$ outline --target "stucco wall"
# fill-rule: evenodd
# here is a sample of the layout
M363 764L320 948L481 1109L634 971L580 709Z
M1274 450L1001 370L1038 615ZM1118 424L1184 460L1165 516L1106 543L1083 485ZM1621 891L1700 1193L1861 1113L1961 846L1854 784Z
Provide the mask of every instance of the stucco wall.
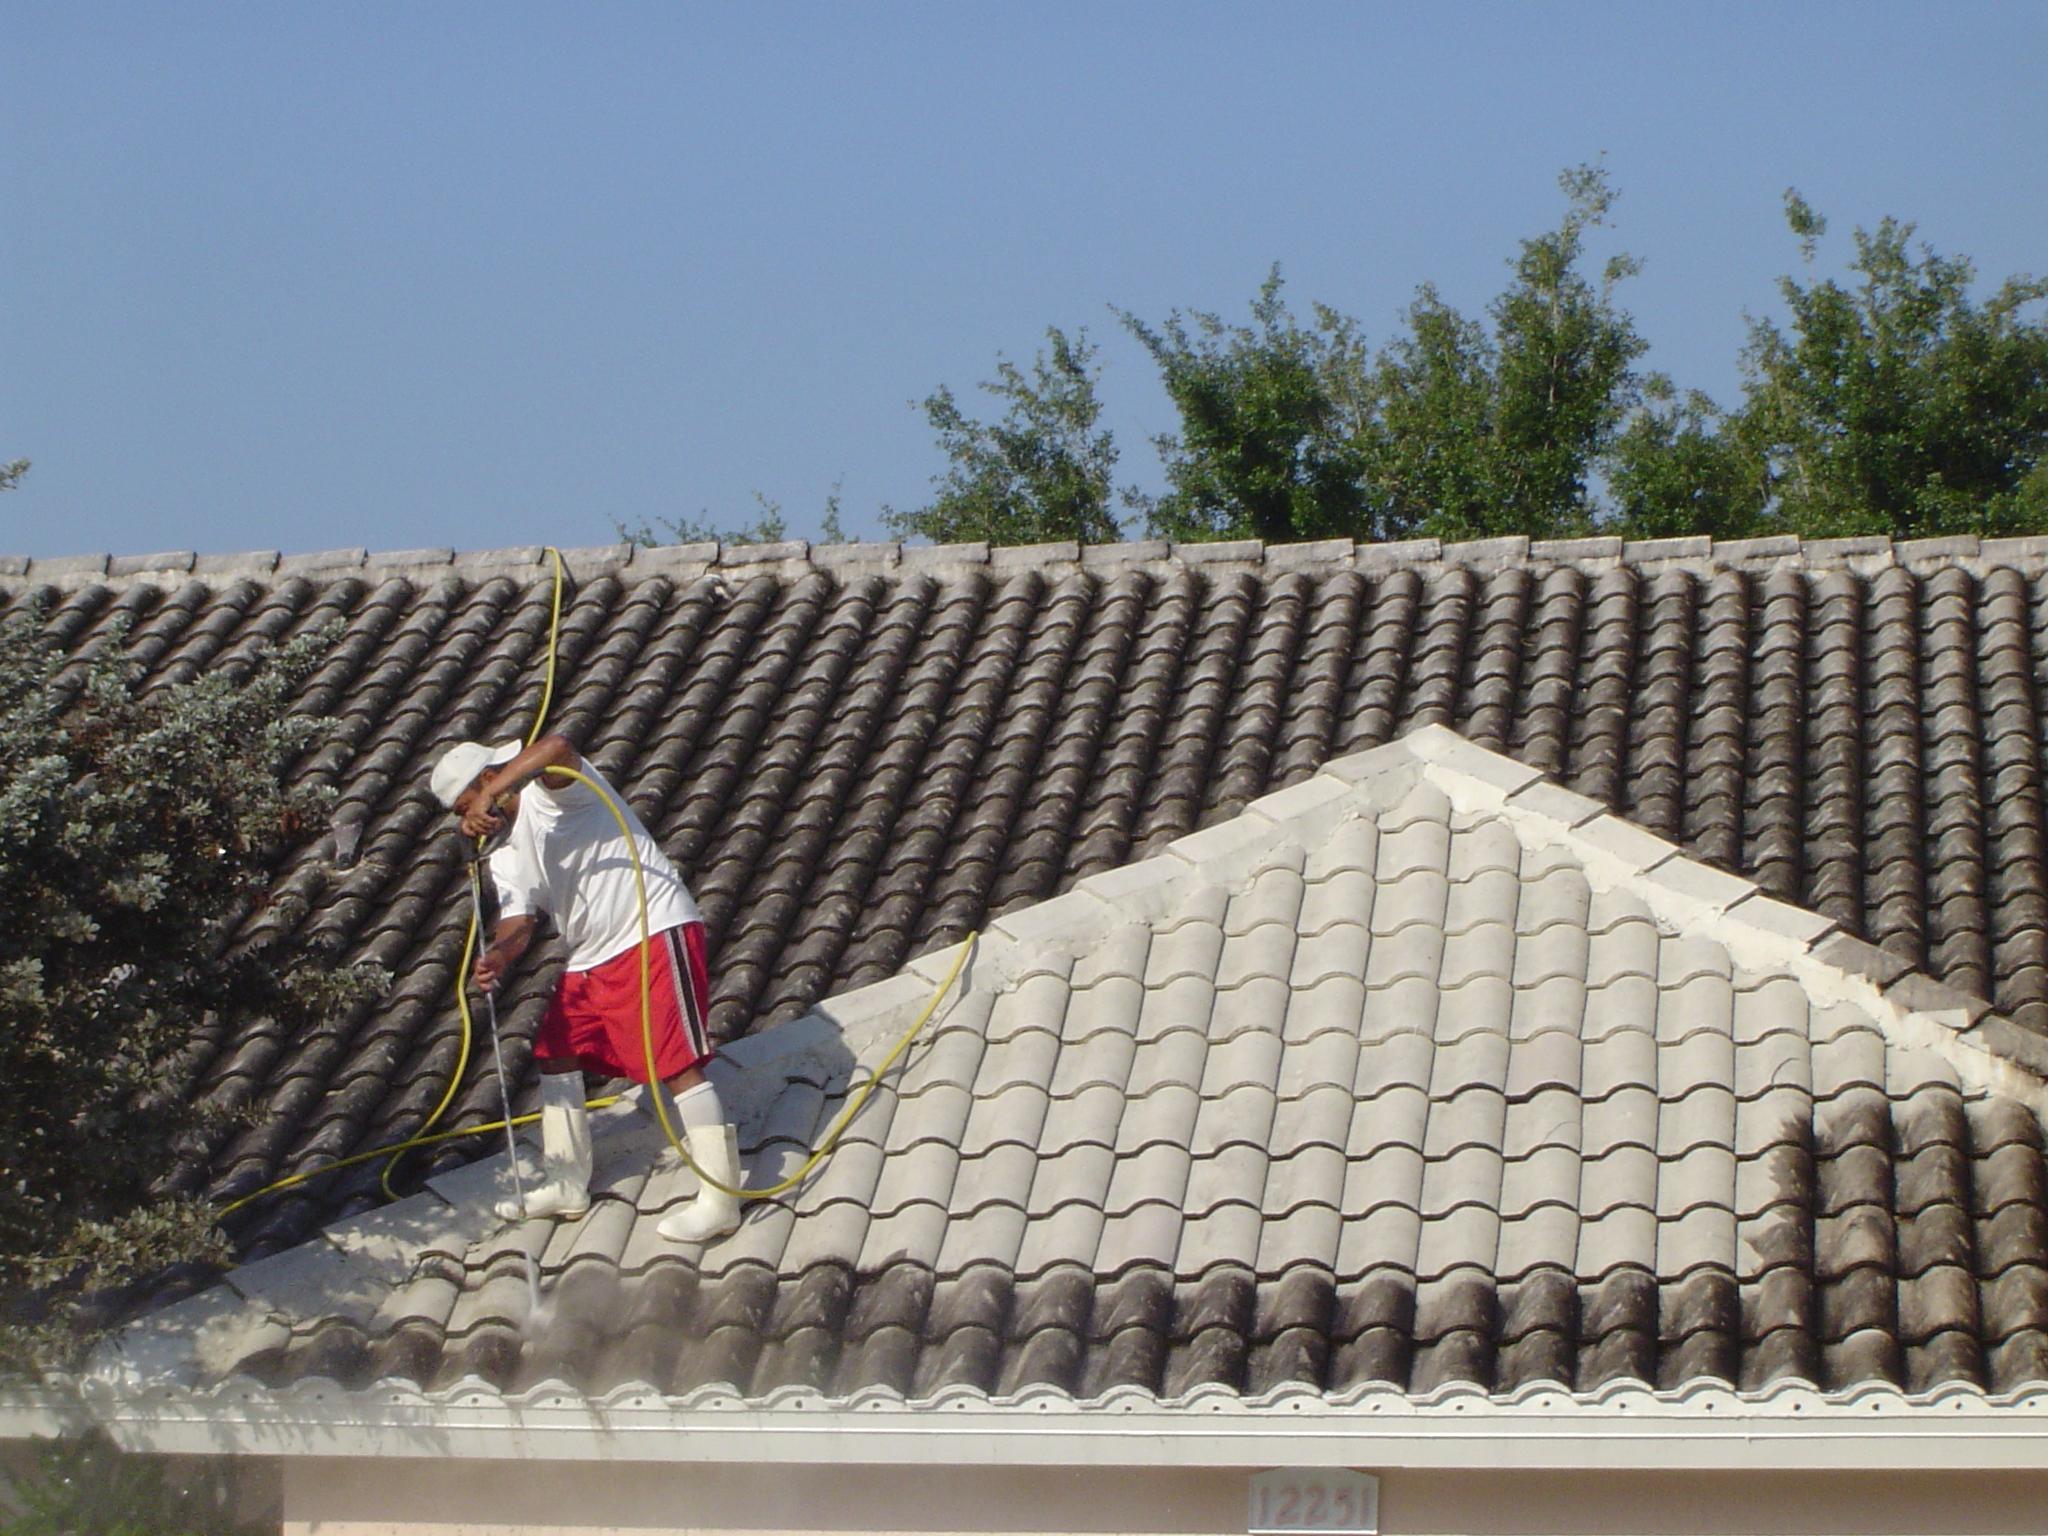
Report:
M1003 1469L968 1473L914 1468L744 1467L295 1460L285 1465L285 1536L623 1536L633 1533L901 1532L1240 1533L1245 1530L1247 1469ZM1393 1471L1381 1475L1381 1530L1408 1536L1495 1533L1582 1533L1586 1536L1674 1532L1840 1533L2004 1533L2048 1531L2048 1472L1995 1474L1491 1472Z

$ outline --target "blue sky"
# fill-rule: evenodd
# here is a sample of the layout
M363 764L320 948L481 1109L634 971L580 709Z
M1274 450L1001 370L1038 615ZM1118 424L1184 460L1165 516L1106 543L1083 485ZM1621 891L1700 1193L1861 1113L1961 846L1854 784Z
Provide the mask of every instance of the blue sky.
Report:
M874 534L881 504L917 505L941 463L911 399L987 377L999 352L1027 360L1050 323L1093 333L1125 481L1158 484L1150 436L1172 422L1149 365L1107 306L1158 319L1176 305L1238 313L1276 259L1298 304L1323 299L1385 337L1421 281L1474 312L1499 290L1517 239L1555 223L1558 169L1602 154L1622 194L1614 243L1648 262L1623 295L1654 345L1648 363L1728 399L1747 310L1767 312L1796 255L1779 203L1793 184L1833 221L1825 255L1840 257L1852 226L1896 213L1991 278L2048 267L2048 146L2038 86L2048 75L2048 7L2037 5L696 5L103 5L0 5L0 457L34 460L21 489L0 501L0 549L24 553L602 542L643 517L746 521L759 491L809 535L835 482L850 534Z

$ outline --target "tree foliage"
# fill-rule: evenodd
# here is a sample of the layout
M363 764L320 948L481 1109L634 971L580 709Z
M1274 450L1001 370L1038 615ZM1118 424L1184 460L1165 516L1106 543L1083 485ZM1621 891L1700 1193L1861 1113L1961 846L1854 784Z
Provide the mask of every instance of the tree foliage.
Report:
M651 549L667 543L715 542L732 547L781 542L790 536L790 522L782 504L757 490L754 494L755 512L749 520L730 525L715 521L707 510L696 517L643 519L636 524L615 523L622 541ZM841 484L836 482L825 498L820 521L820 537L823 542L844 542Z
M884 522L900 536L925 537L937 542L979 540L1008 545L1070 540L1086 543L1115 542L1121 534L1112 505L1116 450L1111 432L1099 426L1096 353L1084 329L1071 336L1052 326L1028 373L1007 358L998 358L996 377L981 384L984 391L1007 408L1000 419L989 423L967 415L948 386L941 386L920 404L949 466L934 482L937 494L927 506L907 511L885 509Z
M1793 191L1785 211L1808 271L1779 283L1782 317L1751 321L1740 400L1728 408L1658 372L1638 371L1648 343L1618 293L1641 264L1626 253L1595 261L1592 234L1610 224L1617 194L1600 165L1563 172L1564 213L1555 227L1521 242L1506 286L1479 317L1464 315L1427 283L1377 350L1354 319L1319 303L1302 319L1289 308L1277 265L1252 300L1247 324L1205 310L1173 311L1158 325L1115 311L1152 358L1178 421L1156 438L1166 488L1154 498L1126 493L1153 532L1177 539L1532 535L1551 538L1601 530L1634 536L2048 531L2048 281L2015 276L1979 300L1972 263L1914 244L1914 226L1891 218L1856 233L1846 281L1813 272L1826 222ZM998 429L967 421L944 389L925 404L953 468L940 503L899 523L899 532L1019 541L1056 536L1017 509L1046 503L1020 492L1019 466L1059 457L1063 419L1017 408ZM1008 363L996 389L1015 401L1043 403L1044 360L1035 393ZM1090 484L1107 501L1107 469ZM1096 421L1090 374L1086 421Z
M0 1536L259 1536L266 1526L237 1517L235 1483L236 1465L221 1458L199 1458L178 1462L163 1457L123 1453L97 1432L40 1446L33 1462L9 1489L16 1513L0 1516Z
M1141 506L1153 531L1177 539L1256 537L1278 542L1351 531L1367 517L1356 417L1364 353L1354 323L1320 306L1306 327L1288 309L1277 264L1251 303L1251 325L1232 325L1212 312L1173 313L1157 328L1125 310L1118 315L1151 355L1180 418L1179 431L1155 437L1169 489Z
M1604 455L1639 394L1633 364L1648 345L1614 295L1618 284L1640 269L1634 257L1610 257L1596 281L1585 272L1587 232L1606 223L1616 195L1601 167L1580 165L1559 177L1568 207L1557 228L1522 242L1509 287L1489 306L1490 327L1463 317L1426 285L1406 315L1407 333L1380 351L1373 368L1363 429L1362 481L1374 508L1373 528L1382 536L1420 532L1448 538L1475 538L1515 533L1557 537L1588 530L1597 514L1592 482Z
M1972 263L1911 246L1915 226L1887 217L1873 231L1855 230L1854 287L1831 280L1780 283L1791 329L1757 321L1746 357L1747 399L1730 429L1732 449L1762 457L1769 518L1787 530L1804 534L2014 532L2048 525L2048 323L2024 318L2026 309L2048 297L2048 282L2015 276L1980 305L1971 298ZM1789 192L1786 216L1810 263L1826 225L1795 192Z
M316 655L314 637L180 684L142 689L115 629L90 657L66 661L27 610L0 625L0 1292L14 1299L1 1347L19 1364L38 1344L29 1323L61 1324L78 1289L218 1251L218 1237L200 1200L167 1184L166 1173L221 1128L225 1109L188 1098L188 1046L208 1020L231 1032L262 1018L302 1027L363 999L381 978L369 969L337 966L302 934L303 899L263 896L280 856L322 830L331 793L291 767L322 735L326 723L290 709L291 692Z

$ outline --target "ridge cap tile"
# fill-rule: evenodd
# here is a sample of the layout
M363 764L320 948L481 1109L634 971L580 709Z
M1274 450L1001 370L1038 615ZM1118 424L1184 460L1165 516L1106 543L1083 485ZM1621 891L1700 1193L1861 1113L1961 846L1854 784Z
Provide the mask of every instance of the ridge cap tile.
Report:
M1067 540L991 547L990 556L991 567L1001 569L1075 565L1082 562L1084 548L1078 541Z
M988 541L966 541L936 545L902 544L900 551L900 564L907 569L942 567L949 564L986 565L990 563L991 549Z
M338 569L361 569L367 564L368 548L358 546L282 556L275 567L280 576L291 574Z
M1704 534L1629 541L1624 542L1620 559L1625 566L1676 560L1705 561L1711 557L1713 540Z
M1557 539L1533 540L1527 550L1533 559L1565 563L1619 563L1625 541L1612 535Z
M808 558L810 543L802 538L754 544L720 544L718 562L722 566L737 566L802 561Z
M186 573L192 571L197 557L195 551L183 550L131 556L111 556L107 562L106 573L110 578L131 577L146 574L163 574ZM26 565L24 561L22 571L11 574L25 574Z
M1079 546L1079 558L1082 566L1091 568L1159 561L1169 558L1170 548L1167 540L1159 539L1115 542L1114 544L1094 543Z
M1267 546L1259 538L1227 541L1176 542L1171 545L1172 557L1190 564L1201 564L1226 562L1263 563Z
M1361 541L1356 544L1354 558L1358 564L1379 566L1409 563L1428 563L1442 560L1443 541L1435 537L1420 537L1405 540L1383 541Z
M853 541L813 545L810 551L812 563L820 567L871 564L894 566L900 564L904 546L898 541Z

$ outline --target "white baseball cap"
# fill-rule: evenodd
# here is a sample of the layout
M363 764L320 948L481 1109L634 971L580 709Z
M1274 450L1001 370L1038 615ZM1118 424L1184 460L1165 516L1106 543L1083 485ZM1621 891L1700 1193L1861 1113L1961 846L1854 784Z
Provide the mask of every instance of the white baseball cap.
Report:
M430 780L433 794L446 808L453 809L458 798L485 769L509 762L522 750L518 740L507 740L490 747L476 741L461 741L448 748L435 763Z

